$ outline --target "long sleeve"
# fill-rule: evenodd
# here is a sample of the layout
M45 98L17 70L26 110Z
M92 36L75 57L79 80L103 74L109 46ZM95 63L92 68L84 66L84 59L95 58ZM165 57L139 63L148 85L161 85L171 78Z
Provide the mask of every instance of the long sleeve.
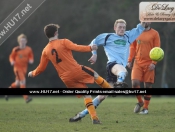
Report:
M9 59L10 63L14 62L15 61L16 51L15 53L15 48L14 48L9 56Z
M108 34L109 33L103 33L99 35L94 39L93 39L90 45L96 44L98 46L103 46L105 43L105 39ZM92 54L97 54L97 52L98 51L94 50L93 49Z
M161 46L160 41L160 37L158 32L156 32L156 35L154 36L154 40L153 44L154 42L154 47L160 47ZM156 61L152 61L153 64L157 64L157 62Z
M41 56L40 63L36 69L32 71L33 78L34 77L38 75L43 72L46 68L48 64L48 60L49 61L46 55L45 56L45 52L43 51Z
M87 46L74 44L74 43L67 39L65 39L64 43L66 47L67 48L74 51L83 52L90 52L91 50L91 46Z
M132 43L139 35L140 37L140 34L146 29L140 24L138 24L137 27L132 29L133 30L127 31L125 33L128 37L129 38L129 42Z
M136 46L137 44L136 39L130 46L130 52L128 60L128 62L132 62L133 59L136 53Z
M32 49L30 47L29 58L29 63L33 63L34 61L34 57Z

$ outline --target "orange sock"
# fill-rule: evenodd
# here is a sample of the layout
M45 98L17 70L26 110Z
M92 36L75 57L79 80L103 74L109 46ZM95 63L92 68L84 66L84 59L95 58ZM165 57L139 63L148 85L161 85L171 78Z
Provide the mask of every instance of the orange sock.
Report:
M93 102L92 99L93 98L84 98L84 102L86 107L87 108L90 115L93 120L95 118L96 120L97 117L95 108L92 102Z
M28 95L23 95L23 98L26 100L28 97ZM20 85L20 88L26 88L26 85Z
M140 95L136 95L138 102L139 103L143 103L142 96ZM135 86L137 87L133 87L136 88L140 88L140 86Z
M152 95L144 95L144 104L143 108L148 110L148 106L150 102L151 96Z
M20 88L26 88L26 85L20 85Z
M100 76L99 75L97 79L95 79L96 85L97 83L100 87L105 88L112 88L108 82Z
M17 86L15 82L14 83L13 82L9 88L16 88Z

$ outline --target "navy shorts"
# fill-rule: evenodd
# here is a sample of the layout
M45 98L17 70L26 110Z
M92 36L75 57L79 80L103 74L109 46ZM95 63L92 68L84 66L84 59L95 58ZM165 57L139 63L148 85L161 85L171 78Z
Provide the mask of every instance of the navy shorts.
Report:
M117 76L112 73L111 70L114 65L118 63L115 62L111 62L107 64L106 68L107 72L107 76L106 80L109 84L109 82L113 82L113 83L117 81Z

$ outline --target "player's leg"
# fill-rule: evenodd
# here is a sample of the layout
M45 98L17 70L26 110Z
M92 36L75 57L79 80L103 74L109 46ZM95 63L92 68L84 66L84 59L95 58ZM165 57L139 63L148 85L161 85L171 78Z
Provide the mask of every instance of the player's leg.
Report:
M19 85L19 80L15 80L15 82L10 85L9 88L17 88ZM8 101L9 97L8 95L5 95L5 100Z
M102 88L112 88L109 83L96 72L90 68L88 67L83 67L87 69L85 70L84 71L88 73L92 72L93 73L90 75L94 75L92 76L94 79L96 84L97 84ZM95 99L94 97L93 103L95 107L96 109L98 105L106 98L107 98L107 95L98 95ZM89 71L89 72L86 71L90 70Z
M12 83L9 87L10 88L15 88L19 87L19 80L16 80L16 81Z
M144 88L152 88L152 84L154 83L155 77L155 70L149 71L148 69L147 71L147 67L145 70L144 79ZM141 110L140 114L148 114L148 107L150 103L151 97L151 95L144 95L144 103L142 111Z
M14 71L14 73L16 77L15 82L14 82L7 88L16 88L20 86L19 79L18 71ZM8 101L9 97L8 95L5 95L5 100Z
M100 124L100 122L97 116L95 108L93 104L92 98L91 95L84 95L84 101L86 108L88 111L90 115L93 122L93 124Z
M89 112L87 108L77 114L73 117L69 119L69 122L76 122L80 120L85 117L85 116L89 114ZM96 109L102 101L106 98L107 98L107 95L99 95L92 100L94 101L92 101L95 108Z
M138 66L137 63L134 63L131 74L132 86L132 88L140 88L140 84L143 79L142 78L143 74L143 70L141 66L140 68L139 64ZM142 95L136 95L137 101L137 102L134 108L134 113L136 113L140 112L141 108L144 104L143 102Z
M98 85L103 88L113 88L108 84L110 83L107 83L105 79L104 79L100 76L95 71L88 67L83 67L82 71L83 70L85 74L84 76L85 78L89 78L89 79L93 77L93 78ZM75 117L69 119L71 120L68 121L72 122L75 122L79 120L81 120L81 118L85 117L88 113L89 115L88 109L86 109L78 113ZM98 95L97 97L93 99L93 104L95 107L96 109L97 107L107 96L108 95Z
M96 85L97 84L102 88L111 88L111 87L107 81L99 75L98 74L97 72L96 72L92 69L88 67L84 66L82 66L82 70L81 81L82 79L84 83L93 83L95 80Z
M101 88L112 88L110 84L103 78L99 75L98 74L98 73L94 71L94 77L95 83L99 85Z
M18 71L19 80L21 81L19 81L20 87L21 88L26 88L26 81L25 76L25 72L21 70L22 71ZM32 97L31 99L28 95L23 95L23 97L27 104L28 103L33 100L32 99Z
M88 113L89 113L91 117L93 125L94 124L100 124L100 122L97 116L97 115L94 104L93 103L91 95L84 95L84 102L86 109L85 109L87 114ZM86 84L85 83L81 83L69 80L68 81L64 80L64 82L66 86L66 87L71 88L87 88ZM69 119L69 122L76 122L80 120L81 120L82 116L81 118L80 114L78 114L74 117ZM78 97L80 97L79 95Z
M111 73L113 74L117 77L117 81L115 85L113 86L116 88L127 88L128 86L124 81L126 76L127 76L128 73L126 69L123 65L118 64L114 64L111 69Z
M15 70L14 72L15 76L16 77L15 82L14 82L8 87L11 88L16 88L20 86L19 81L19 75L18 71Z
M113 89L114 87L114 85L117 81L117 76L112 73L111 71L112 67L117 63L108 63L106 67L106 69L107 75L106 80L110 85Z
M137 101L137 102L134 108L134 113L136 113L140 112L141 108L144 104L142 97L142 95L136 95ZM140 88L140 81L135 79L133 79L132 82L132 88Z

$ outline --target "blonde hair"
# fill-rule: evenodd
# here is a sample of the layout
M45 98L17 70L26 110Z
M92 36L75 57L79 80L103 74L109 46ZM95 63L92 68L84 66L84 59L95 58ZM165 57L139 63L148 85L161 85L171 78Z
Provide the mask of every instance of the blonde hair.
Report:
M21 38L25 38L27 41L27 36L24 34L20 34L17 38L18 43Z
M126 21L123 19L117 19L114 24L114 27L117 26L118 23L124 23L126 26Z

